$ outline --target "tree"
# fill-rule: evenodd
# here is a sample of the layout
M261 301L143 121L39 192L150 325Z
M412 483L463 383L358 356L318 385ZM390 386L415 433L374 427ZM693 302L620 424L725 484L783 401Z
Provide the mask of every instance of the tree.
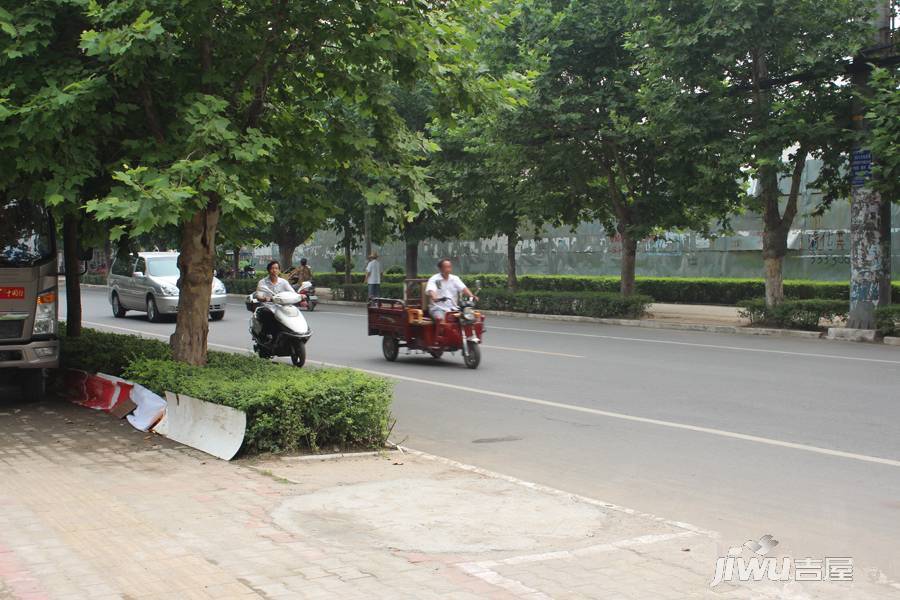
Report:
M361 3L338 0L291 3L284 0L231 2L155 0L127 0L111 4L72 2L46 3L33 0L0 14L4 35L14 39L4 47L4 83L14 77L18 86L4 85L1 119L14 123L3 131L4 149L24 147L38 141L34 155L13 159L25 176L7 174L12 159L4 158L3 188L13 186L57 204L87 197L87 210L98 218L115 224L112 234L139 236L161 227L177 227L180 234L180 311L171 342L175 359L195 364L205 363L208 303L217 233L221 227L266 218L260 203L273 177L273 165L295 163L317 170L322 155L290 144L322 129L321 120L335 102L353 103L381 128L382 138L392 138L393 109L385 92L387 83L434 79L447 103L466 102L472 90L458 81L467 76L465 31L454 22L457 16L480 6L474 0L436 6L388 0ZM84 187L92 177L99 183ZM349 146L366 142L350 139Z
M82 4L75 2L19 2L0 5L0 195L42 201L49 205L62 226L67 298L67 336L78 336L81 325L79 272L81 268L80 249L89 242L103 242L102 230L83 218L83 199L109 191L109 179L105 174L106 165L118 158L115 140L129 118L129 108L116 105L114 91L105 77L97 72L98 61L78 48L81 33L89 24Z
M537 41L528 37L537 29L530 23L535 19L533 10L519 10L515 3L500 3L498 7L506 16L503 27L482 30L479 39L479 55L486 70L506 85L505 93L482 105L476 114L458 115L452 123L432 123L428 128L441 149L433 155L431 169L437 196L459 205L466 233L479 237L506 236L507 287L512 290L518 289L516 250L520 237L520 230L526 226L538 230L545 220L555 216L546 214L554 208L529 182L529 163L524 159L524 148L515 141L516 116L524 106L531 89L531 78L542 65L532 50Z
M738 0L649 0L639 5L640 22L646 24L633 40L642 57L643 67L653 80L670 82L673 92L704 105L708 114L726 117L731 123L730 140L743 158L744 165L757 182L757 194L748 200L748 206L763 213L763 248L767 305L774 306L783 300L783 262L787 249L787 236L797 212L798 195L805 162L810 155L834 162L827 154L842 150L846 120L851 100L849 86L839 79L842 59L855 53L864 39L870 3L866 0L771 0L749 3ZM789 191L782 209L779 181L787 177ZM743 174L735 168L731 176L738 178Z
M535 81L533 94L511 131L526 150L529 184L541 190L547 200L557 206L555 221L574 225L584 219L599 219L622 241L621 292L628 296L634 289L637 241L659 228L691 227L703 230L715 217L724 218L737 198L737 181L713 166L733 161L723 135L723 119L709 119L695 102L687 102L663 95L665 83L652 80L641 68L640 57L631 42L641 23L634 15L634 2L614 2L610 0L572 0L554 15L552 2L541 6L543 39L548 40L541 50L546 56L546 66Z

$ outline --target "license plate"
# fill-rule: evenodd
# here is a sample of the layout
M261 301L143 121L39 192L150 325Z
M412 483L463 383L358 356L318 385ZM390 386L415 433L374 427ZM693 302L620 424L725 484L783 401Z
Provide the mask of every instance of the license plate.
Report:
M25 298L25 288L21 287L0 287L0 300L20 300Z

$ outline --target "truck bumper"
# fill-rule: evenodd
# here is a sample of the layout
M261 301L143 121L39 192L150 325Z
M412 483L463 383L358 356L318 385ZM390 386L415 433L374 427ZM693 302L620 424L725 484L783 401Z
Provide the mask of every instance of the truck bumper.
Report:
M56 339L20 344L0 344L0 369L13 368L39 369L44 368L57 368L59 364L59 343Z

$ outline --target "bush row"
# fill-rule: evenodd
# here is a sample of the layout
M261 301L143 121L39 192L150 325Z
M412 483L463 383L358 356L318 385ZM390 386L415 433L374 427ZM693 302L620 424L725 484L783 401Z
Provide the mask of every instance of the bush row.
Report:
M87 273L80 276L80 282L84 284L95 285L107 285L107 274Z
M648 277L637 277L635 292L649 296L657 302L734 305L741 301L754 299L764 295L765 285L763 279ZM519 277L519 291L596 292L619 293L620 279L614 276L536 275L524 275ZM785 285L785 296L790 299L821 299L849 301L849 283L806 280L786 280ZM479 279L485 288L506 288L506 274L470 274L463 277L471 287ZM331 288L344 286L343 274L325 273L314 277L317 286ZM387 274L382 278L385 284L402 283L404 276L400 274ZM364 282L363 273L353 273L353 283L360 284ZM895 295L900 296L900 283L894 283Z
M393 387L389 381L354 371L329 369L301 370L285 364L234 354L210 352L208 366L196 367L172 361L168 344L133 336L107 333L85 329L80 337L62 339L62 365L67 367L122 376L160 394L170 391L229 406L245 411L248 421L243 451L252 453L290 451L309 449L314 451L323 446L380 448L387 441Z
M563 292L511 292L506 290L487 288L479 293L479 309L544 314L586 316L602 318L640 318L652 300L648 296L637 294L627 298L617 293ZM367 286L363 284L353 284L332 288L336 299L363 302L368 298ZM382 284L380 296L388 298L402 298L403 286L399 284Z
M806 300L786 300L774 308L767 307L764 298L752 299L739 302L741 316L750 319L752 325L756 325L816 331L820 329L820 319L833 320L840 317L846 317L849 309L848 302L843 300L810 299Z
M876 327L881 335L900 335L900 304L893 304L876 309Z

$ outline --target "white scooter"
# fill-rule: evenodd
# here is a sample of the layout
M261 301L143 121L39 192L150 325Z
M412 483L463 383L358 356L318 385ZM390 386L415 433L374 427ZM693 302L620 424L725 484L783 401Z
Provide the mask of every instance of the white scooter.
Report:
M304 308L307 310L314 311L318 303L318 297L314 285L312 281L306 281L294 288L301 297L300 308Z
M251 294L245 302L247 310L253 313L250 320L250 333L254 343L254 351L262 358L269 358L275 356L290 356L294 366L302 367L306 360L306 345L311 335L311 331L303 315L298 307L302 300L300 295L294 292L282 292L275 295L270 302L261 301L257 293Z

